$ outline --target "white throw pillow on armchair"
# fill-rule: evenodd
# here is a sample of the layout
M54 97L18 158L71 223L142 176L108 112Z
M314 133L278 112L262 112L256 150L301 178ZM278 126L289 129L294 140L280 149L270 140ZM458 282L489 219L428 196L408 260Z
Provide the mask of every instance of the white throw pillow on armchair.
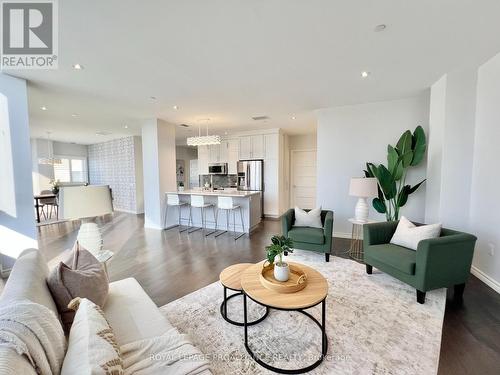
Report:
M442 224L440 223L427 225L417 226L407 219L406 217L402 216L399 222L395 232L390 242L390 243L408 248L413 250L417 250L418 244L421 240L440 237Z
M295 221L293 225L299 227L303 227L324 228L321 220L321 212L322 208L320 207L311 210L307 212L302 209L295 207Z

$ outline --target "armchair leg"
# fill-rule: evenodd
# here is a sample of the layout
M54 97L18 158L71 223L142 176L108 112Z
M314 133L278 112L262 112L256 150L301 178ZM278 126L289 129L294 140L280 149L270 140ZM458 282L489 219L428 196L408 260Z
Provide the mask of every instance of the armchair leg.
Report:
M426 292L421 292L423 291L416 290L417 302L424 305L425 301Z
M465 283L460 284L454 285L454 300L459 302L463 300L463 294L465 286Z
M372 271L373 267L371 265L367 264L366 265L366 273L368 274L372 274Z
M330 258L330 254L329 253L325 253L325 261L328 262L329 262Z

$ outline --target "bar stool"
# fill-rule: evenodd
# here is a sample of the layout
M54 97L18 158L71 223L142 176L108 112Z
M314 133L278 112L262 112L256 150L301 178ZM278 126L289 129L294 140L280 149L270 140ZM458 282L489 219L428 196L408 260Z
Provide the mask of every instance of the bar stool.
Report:
M233 198L229 197L219 196L218 199L216 219L216 231L218 227L218 222L219 214L220 210L224 210L226 214L226 220L227 224L226 226L226 230L220 232L215 235L215 238L229 231L229 217L231 211L233 214L233 233L236 234L235 225L235 211L239 209L242 228L242 233L239 235L234 237L234 240L237 240L245 234L244 224L241 206L237 205L234 205Z
M179 227L179 232L183 232L189 229L190 225L191 221L192 223L191 216L191 211L189 212L188 225L186 228L181 230L182 225L181 222L182 216L181 218L182 208L184 206L189 206L189 203L180 201L179 196L178 194L172 194L168 193L166 194L167 198L167 199L164 218L165 227L167 225L167 221L168 207L177 207L178 209L178 224L168 229L174 228L175 227Z
M216 223L215 208L214 204L209 203L205 203L204 196L200 195L191 195L190 210L190 217L193 217L191 212L192 208L201 208L201 215L202 227L200 228L198 227L192 230L188 230L188 233L191 233L200 229L201 229L205 232L206 226L206 213L205 209L212 208L213 211L214 223ZM215 232L217 230L214 230L204 235L207 236Z

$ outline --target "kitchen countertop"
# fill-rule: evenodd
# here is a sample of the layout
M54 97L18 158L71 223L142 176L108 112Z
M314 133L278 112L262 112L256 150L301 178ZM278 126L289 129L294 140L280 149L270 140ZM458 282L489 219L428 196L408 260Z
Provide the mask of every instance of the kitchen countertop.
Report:
M202 190L189 190L187 189L183 191L167 192L165 193L184 195L193 195L212 196L216 196L239 197L247 197L255 195L260 194L260 191L251 191L217 190L212 191Z

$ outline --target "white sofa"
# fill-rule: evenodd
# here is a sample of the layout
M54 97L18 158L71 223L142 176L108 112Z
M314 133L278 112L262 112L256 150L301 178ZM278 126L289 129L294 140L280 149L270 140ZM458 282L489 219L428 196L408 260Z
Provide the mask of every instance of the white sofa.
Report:
M108 297L103 310L107 319L115 334L119 346L142 339L151 338L162 334L173 328L171 324L145 292L137 281L132 278L129 278L110 283ZM20 300L29 300L43 305L57 313L57 309L47 285L46 280L49 270L43 256L36 249L30 249L23 252L16 262L9 277L0 300L0 305L15 303ZM0 346L0 374L19 374L36 375L35 371L26 358L17 354L14 350ZM202 374L211 374L208 369Z

